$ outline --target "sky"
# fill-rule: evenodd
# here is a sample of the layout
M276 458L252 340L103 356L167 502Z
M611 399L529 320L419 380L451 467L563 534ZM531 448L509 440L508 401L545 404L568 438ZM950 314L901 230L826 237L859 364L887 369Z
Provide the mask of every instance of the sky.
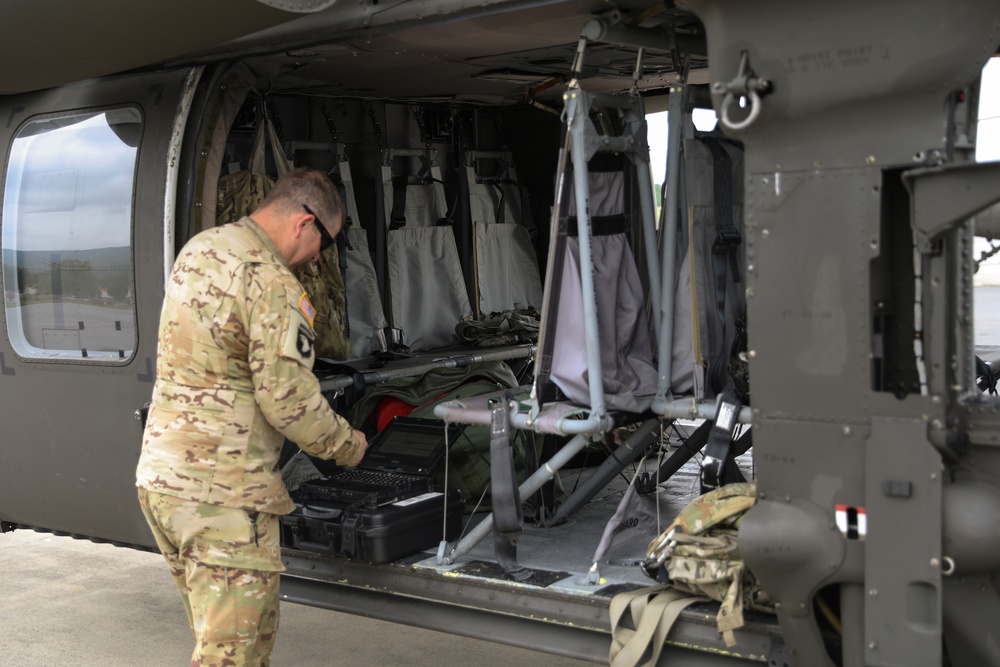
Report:
M11 149L4 202L4 219L14 223L3 225L4 247L30 251L55 250L77 250L130 246L134 168L137 149L125 144L109 126L109 121L120 122L122 113L112 116L104 112L93 114L70 114L58 120L66 123L60 126L44 118L31 122L19 131ZM137 112L131 122L138 122ZM32 132L42 127L47 131Z

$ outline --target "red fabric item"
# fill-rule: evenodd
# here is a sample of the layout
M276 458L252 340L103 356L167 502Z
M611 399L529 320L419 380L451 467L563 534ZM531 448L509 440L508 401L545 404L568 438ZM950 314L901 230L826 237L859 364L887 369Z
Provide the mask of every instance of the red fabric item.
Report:
M411 405L396 397L388 396L380 400L374 411L374 420L377 431L379 432L395 417L401 417L406 416L415 409L416 406Z

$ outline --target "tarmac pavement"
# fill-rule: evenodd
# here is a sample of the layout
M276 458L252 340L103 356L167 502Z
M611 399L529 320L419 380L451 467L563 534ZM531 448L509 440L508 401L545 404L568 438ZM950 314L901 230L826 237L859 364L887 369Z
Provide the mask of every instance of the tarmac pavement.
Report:
M176 590L161 555L30 531L20 530L0 535L0 667L187 667L194 643ZM272 667L440 667L445 665L485 667L517 666L582 667L592 663L294 604L282 602L280 626Z

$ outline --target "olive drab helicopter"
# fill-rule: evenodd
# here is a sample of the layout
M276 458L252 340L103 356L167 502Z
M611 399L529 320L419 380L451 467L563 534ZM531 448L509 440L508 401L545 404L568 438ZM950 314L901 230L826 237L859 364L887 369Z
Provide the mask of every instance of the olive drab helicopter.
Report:
M1000 163L975 162L981 69L1000 47L1000 6L989 0L840 3L610 0L260 0L128 3L108 0L94 3L7 3L0 32L0 105L2 272L0 530L34 529L144 549L155 548L134 494L144 410L152 395L160 308L172 261L188 238L222 222L227 179L306 165L330 173L348 207L339 250L352 352L346 359L318 358L314 371L333 407L370 433L394 433L398 453L444 443L417 496L385 500L367 494L347 508L305 500L282 522L284 599L617 665L1000 665L1000 424L993 353L973 342L973 237L993 236L1000 191ZM729 599L686 599L669 620L656 596L644 607L614 601L662 581L680 537L664 530L691 499L734 482L753 482L753 503L730 532L740 569ZM337 472L288 450L282 458L287 485L301 493ZM666 182L651 178L647 113L668 116ZM714 129L696 128L692 116L710 108L718 120ZM377 522L409 510L410 530ZM623 498L645 510L648 521L633 517ZM723 623L735 603L741 622Z

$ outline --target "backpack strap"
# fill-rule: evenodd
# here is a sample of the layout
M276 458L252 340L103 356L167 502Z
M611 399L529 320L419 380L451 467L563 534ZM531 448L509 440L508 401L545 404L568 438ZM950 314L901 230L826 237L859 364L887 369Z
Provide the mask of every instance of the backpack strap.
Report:
M353 249L349 242L345 226L338 235L336 239L336 243L338 250L338 266L344 287L345 287L343 295L344 305L342 321L345 337L350 338L350 330L349 313L347 305L347 293L346 289L347 281L348 264L347 251Z
M720 632L727 647L733 647L736 643L734 631L744 626L743 608L744 602L744 576L745 566L742 560L731 562L727 564L731 578L731 583L717 613L717 628Z
M342 321L345 337L350 338L350 328L347 304L347 276L348 264L347 251L354 251L348 238L348 230L354 224L348 210L346 186L339 172L332 171L327 175L335 185L344 208L344 219L342 227L335 239L337 248L338 262L337 262L344 288L342 296L344 301L344 307L342 315Z
M643 657L648 654L650 659L641 663L643 667L654 667L657 663L664 644L671 629L684 609L695 602L707 602L708 598L687 594L665 585L657 585L618 594L611 599L610 610L612 641L609 659L610 667L638 667ZM626 620L630 620L635 629L627 627Z

